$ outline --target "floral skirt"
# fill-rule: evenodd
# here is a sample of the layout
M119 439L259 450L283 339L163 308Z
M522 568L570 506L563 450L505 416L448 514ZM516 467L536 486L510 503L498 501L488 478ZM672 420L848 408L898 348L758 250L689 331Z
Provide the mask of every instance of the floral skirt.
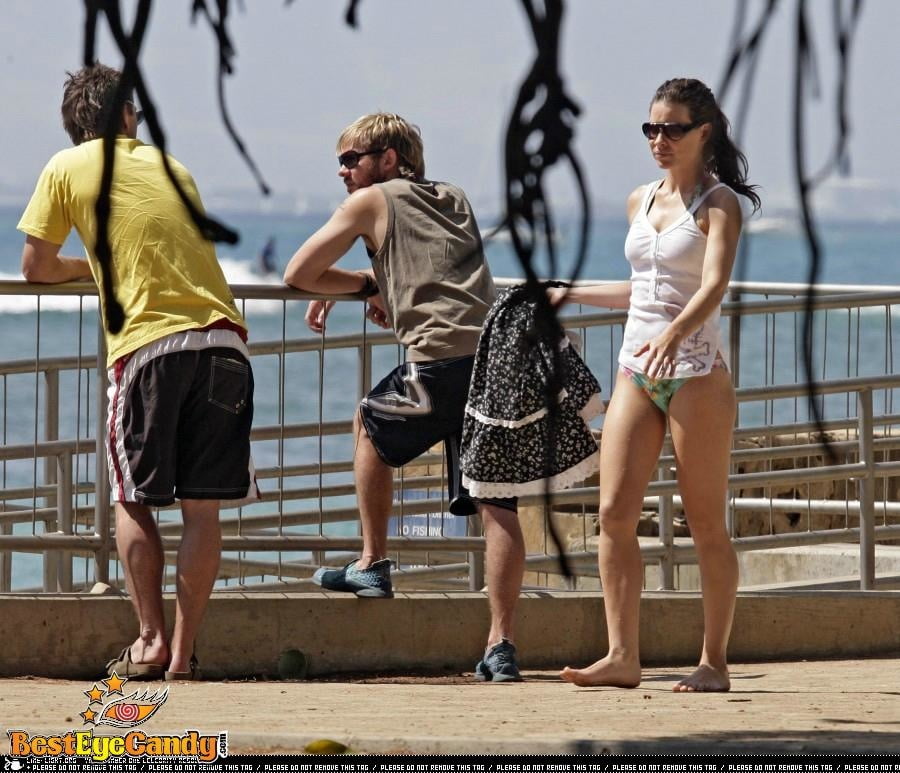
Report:
M552 426L547 404L547 386L554 357L552 347L535 335L536 304L528 299L521 285L502 291L487 317L477 350L463 426L461 457L463 483L474 497L513 497L561 490L581 482L599 468L599 450L587 422L604 411L599 385L567 336L557 341L561 387L554 397L558 409L556 423Z

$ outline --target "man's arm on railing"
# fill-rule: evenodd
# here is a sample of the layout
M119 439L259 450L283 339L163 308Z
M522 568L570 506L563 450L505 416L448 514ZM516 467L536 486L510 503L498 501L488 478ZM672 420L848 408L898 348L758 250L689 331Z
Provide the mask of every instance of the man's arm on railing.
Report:
M374 218L373 195L381 196L380 192L372 189L364 189L350 196L338 208L326 224L317 231L297 250L285 269L284 280L287 285L309 292L327 294L358 294L370 286L365 272L352 271L334 268L335 263L348 252L357 238L367 236L372 229L372 222Z
M27 281L38 283L60 283L82 279L91 279L92 277L88 261L84 258L66 257L58 255L61 246L28 234L26 238L21 260L22 273Z
M287 285L309 292L327 294L359 294L369 301L368 318L383 328L390 327L372 271L350 271L334 268L334 264L350 249L357 238L362 237L371 251L377 250L376 222L385 220L386 203L383 194L375 188L366 188L351 194L338 208L326 224L310 237L293 256L285 269L284 280ZM309 328L318 334L325 330L325 320L335 301L312 300L309 305L305 318Z

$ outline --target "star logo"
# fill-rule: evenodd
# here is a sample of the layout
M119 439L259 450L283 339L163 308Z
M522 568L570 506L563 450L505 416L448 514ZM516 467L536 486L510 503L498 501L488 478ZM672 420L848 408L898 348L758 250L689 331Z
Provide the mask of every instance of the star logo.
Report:
M123 679L119 677L117 673L113 671L112 675L107 679L100 682L106 686L107 695L118 694L123 694L122 687L127 680L127 678Z
M97 684L95 682L91 690L85 691L84 690L84 694L90 699L89 704L102 702L104 691L98 688Z
M152 717L165 702L168 696L168 690L153 692L148 689L132 692L126 696L123 690L124 685L130 679L120 677L114 672L109 678L93 684L92 688L83 692L89 699L88 707L80 714L85 724L100 725L109 725L122 728L131 728L143 723ZM95 711L90 706L98 702L101 706ZM111 700L113 695L122 696Z

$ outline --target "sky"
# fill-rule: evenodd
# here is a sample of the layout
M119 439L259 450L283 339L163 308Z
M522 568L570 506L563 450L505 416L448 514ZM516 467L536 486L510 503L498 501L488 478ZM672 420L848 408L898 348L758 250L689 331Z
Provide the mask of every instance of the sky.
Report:
M422 128L428 175L460 184L478 207L497 207L502 193L502 139L510 105L535 52L519 0L361 0L358 30L343 24L344 0L248 0L233 3L231 29L238 54L235 74L226 81L227 97L234 122L275 195L261 205L252 177L222 128L215 97L216 48L206 23L190 24L191 0L156 0L141 60L168 137L170 151L191 170L210 209L236 198L252 207L330 206L344 194L337 176L334 142L341 129L361 114L384 109L399 113ZM563 24L563 71L569 93L584 108L575 140L598 209L619 212L633 187L660 176L639 130L656 87L668 77L699 77L716 90L729 47L735 0L628 0L569 0ZM69 143L58 116L64 72L81 66L83 4L75 0L3 0L0 101L5 107L0 137L7 151L0 172L0 195L4 204L23 203L46 159ZM850 67L851 177L822 194L827 211L900 218L900 154L897 150L900 102L891 95L900 74L900 49L894 40L900 27L900 1L866 0ZM742 143L750 163L750 180L761 185L764 204L770 214L792 203L791 106L793 24L797 0L781 0L774 24L764 41L752 107ZM822 99L808 107L808 163L819 167L834 141L835 58L830 0L811 0L810 17L818 55ZM562 172L553 174L553 195L562 207L575 200L571 180ZM101 60L116 67L120 62L104 29L99 50ZM759 16L763 0L749 0L750 20ZM723 107L733 116L737 106L730 98ZM135 3L122 0L129 18Z

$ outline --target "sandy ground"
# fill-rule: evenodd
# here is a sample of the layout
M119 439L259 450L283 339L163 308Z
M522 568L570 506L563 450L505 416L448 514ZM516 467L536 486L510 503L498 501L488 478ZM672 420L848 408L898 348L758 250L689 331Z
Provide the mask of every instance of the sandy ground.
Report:
M676 754L681 753L722 754L871 753L900 755L900 659L733 664L730 694L673 694L672 685L688 671L663 668L647 669L639 689L578 688L562 682L552 672L526 672L527 681L517 684L480 684L465 675L445 677L400 677L294 682L213 682L172 684L166 703L140 729L148 733L183 733L189 728L211 733L228 730L229 753L298 753L314 739L334 739L361 753ZM0 680L0 752L10 753L7 730L60 734L86 728L80 713L86 710L92 683L21 678ZM124 688L125 694L143 685L131 681ZM123 733L127 731L103 727L95 732Z

